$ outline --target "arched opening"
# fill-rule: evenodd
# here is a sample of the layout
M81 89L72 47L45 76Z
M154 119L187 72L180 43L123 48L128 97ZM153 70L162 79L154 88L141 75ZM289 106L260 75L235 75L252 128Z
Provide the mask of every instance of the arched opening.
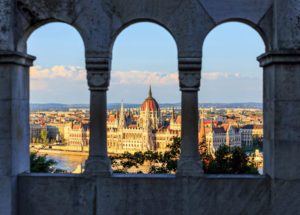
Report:
M88 156L89 132L89 92L87 87L84 52L84 45L81 37L74 27L61 23L53 23L44 25L33 32L27 40L27 52L37 57L33 67L30 68L30 152L37 153L35 156L39 156L47 154L47 158L54 160L56 164L45 163L42 169L32 165L31 170L35 172L57 172L80 173L81 167ZM34 157L31 153L31 162L35 164L43 161Z
M203 61L201 86L199 94L199 145L202 150L206 150L206 154L214 155L209 158L214 165L209 165L209 161L204 162L207 173L244 173L235 171L230 172L231 164L223 165L224 169L220 168L216 170L216 164L214 161L217 151L224 150L223 145L228 146L232 151L235 147L239 147L248 157L249 162L253 160L262 175L263 157L263 84L263 77L262 68L259 67L256 57L263 53L265 49L264 42L259 34L252 28L244 24L236 22L231 22L220 25L211 31L205 40L203 48ZM228 150L229 156L233 157Z
M168 145L173 144L173 137L180 137L180 123L176 123L176 117L180 115L180 95L178 79L177 60L177 49L175 41L167 30L156 24L146 22L131 25L121 32L116 39L113 48L113 55L110 87L108 93L107 145L109 156L113 160L112 165L115 172L126 172L135 173L139 172L148 173L175 173L165 168L165 164L157 159L147 160L152 155L156 155L163 154L169 150Z

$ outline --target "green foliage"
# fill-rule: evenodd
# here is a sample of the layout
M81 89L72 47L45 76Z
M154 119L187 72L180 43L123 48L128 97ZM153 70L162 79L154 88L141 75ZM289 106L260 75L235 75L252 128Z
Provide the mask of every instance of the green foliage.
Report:
M221 145L215 154L215 158L211 160L206 171L206 173L217 174L258 174L258 170L257 168L252 161L249 161L249 159L245 152L240 148L239 147L235 147L231 149L229 146L225 145Z
M256 135L255 134L252 138L252 144L255 149L257 149L262 150L263 148L263 137Z
M243 147L243 150L247 152L255 152L256 149L260 150L258 151L263 151L263 137L257 135L253 135L255 136L252 136L251 140L252 144L249 146L247 146Z
M159 153L149 151L147 152L156 155L152 157L151 156L149 160L151 164L149 173L152 174L160 174L175 173L177 168L177 162L179 158L180 154L180 146L181 142L179 137L173 137L173 142L174 143L167 145L168 150L163 153Z
M43 129L42 129L40 133L40 137L43 144L48 143L49 142L48 137L48 131Z
M208 149L206 144L206 140L204 139L203 141L199 143L199 147L200 155L202 162L202 164L204 172L207 172L209 167L209 164L213 158L213 157L210 153L209 155Z
M124 173L128 172L128 169L134 166L137 168L144 163L145 157L142 152L135 152L134 154L128 153L124 153L120 155L116 156L110 156L113 168L114 167L118 169L114 171L117 173ZM121 169L119 168L121 165Z
M148 173L153 174L174 173L177 168L177 161L179 157L180 153L180 139L176 137L173 138L173 143L167 146L168 150L165 153L149 151L143 152L136 152L133 154L127 152L117 156L109 156L112 162L112 166L115 170L113 171L116 173L128 173L128 169L132 167L138 168L146 162L150 164L150 169Z
M57 162L51 159L47 159L47 155L37 155L36 153L32 152L30 154L30 171L36 173L47 173L51 172L51 171L50 167L55 164Z
M114 173L128 173L128 170L132 167L138 168L146 162L150 164L149 174L166 174L175 173L177 169L177 162L179 158L180 154L180 150L181 140L177 137L173 137L173 143L167 146L169 148L164 153L148 151L143 153L141 152L137 152L133 154L127 152L117 156L111 156L110 158L112 161L112 166L115 170ZM204 172L210 174L258 174L258 171L253 162L254 161L250 161L246 154L241 148L237 147L230 149L230 147L226 145L221 145L215 153L215 157L209 154L204 140L199 146L200 150L200 155L202 160Z

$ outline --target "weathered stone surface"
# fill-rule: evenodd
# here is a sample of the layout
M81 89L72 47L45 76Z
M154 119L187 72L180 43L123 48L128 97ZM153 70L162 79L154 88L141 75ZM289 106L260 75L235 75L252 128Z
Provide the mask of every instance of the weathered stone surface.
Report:
M19 206L20 214L58 214L108 214L112 215L117 214L141 214L145 215L152 214L196 214L243 214L269 214L270 198L270 181L263 177L243 176L207 176L203 178L195 177L183 177L177 178L173 176L117 175L110 178L101 178L93 177L89 178L80 176L51 176L23 175L19 177L19 187L20 197ZM43 194L48 192L48 196Z
M272 200L271 204L272 210L272 214L276 215L285 214L300 214L299 200L300 180L274 180L271 187L273 195L271 196Z
M297 119L300 114L300 92L299 83L300 79L299 68L300 56L298 52L274 51L259 57L262 66L264 66L264 120L264 157L265 161L264 166L265 173L271 176L272 178L290 180L300 180L300 165L299 158L300 148L299 137L300 121Z
M15 183L16 180L17 179L9 176L1 176L0 174L0 194L1 192L0 199L0 214L16 214L17 208L16 202L16 198L13 198L14 194L12 193L15 192L17 187L16 185L14 189L12 189L12 184Z
M246 22L257 24L261 18L265 15L266 11L270 8L273 2L272 0L263 0L265 1L257 0L238 0L240 1L232 0L225 0L221 1L217 0L198 0L200 1L216 23L221 23L226 21L235 20L243 20Z
M13 15L14 17L13 8L13 1L9 0L1 0L0 3L0 50L14 50L13 35L14 28L13 30Z
M283 50L286 49L290 49L295 50L300 49L300 0L274 0L274 6L275 10L274 17L275 21L274 36L276 38L274 46L275 49L279 49Z

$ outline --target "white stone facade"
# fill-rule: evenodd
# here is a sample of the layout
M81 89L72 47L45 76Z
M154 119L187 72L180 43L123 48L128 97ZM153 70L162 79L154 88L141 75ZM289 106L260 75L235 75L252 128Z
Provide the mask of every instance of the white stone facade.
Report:
M109 116L107 124L108 124L107 131L107 147L109 153L120 153L129 152L133 153L139 151L144 152L149 150L154 151L158 151L162 152L167 149L167 145L172 143L172 138L175 136L180 136L181 123L175 123L174 120L170 122L170 127L165 128L161 125L161 121L160 111L159 107L152 95L150 90L149 96L144 102L141 107L139 116L136 123L133 124L129 123L131 122L130 116L126 116L124 110L123 103L122 103L120 112L119 116ZM152 98L150 102L149 97Z

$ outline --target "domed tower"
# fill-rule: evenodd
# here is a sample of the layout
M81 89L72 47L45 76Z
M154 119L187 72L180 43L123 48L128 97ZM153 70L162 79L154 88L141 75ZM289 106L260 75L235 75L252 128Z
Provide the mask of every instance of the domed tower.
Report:
M145 127L146 125L145 123L148 117L150 118L150 122L152 130L157 129L160 124L160 113L159 106L156 100L152 97L152 92L151 87L150 85L148 96L143 103L140 110L140 114L138 122L138 126L141 127Z

